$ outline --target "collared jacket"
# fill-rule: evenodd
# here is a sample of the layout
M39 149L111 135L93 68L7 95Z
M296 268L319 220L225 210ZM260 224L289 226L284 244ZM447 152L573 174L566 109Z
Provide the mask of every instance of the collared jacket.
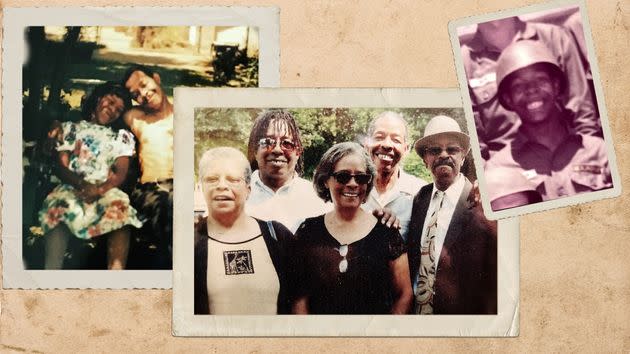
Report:
M434 289L433 308L434 314L497 314L497 223L486 220L480 205L473 207L467 199L473 186L467 179L450 221L436 270ZM421 234L430 202L433 183L423 187L414 198L412 214L407 242L411 285L417 281L420 263Z
M600 190L612 187L612 179L608 159L607 149L604 140L599 137L572 133L567 134L557 148L553 151L531 139L524 132L519 131L511 143L492 157L485 166L486 174L495 169L512 169L518 171L524 178L512 183L528 183L527 188L521 189L535 189L542 197L543 201L575 195L581 193ZM561 121L568 121L572 112L566 110L561 113L563 117ZM502 197L501 192L496 192L497 197ZM491 190L494 186L488 186Z

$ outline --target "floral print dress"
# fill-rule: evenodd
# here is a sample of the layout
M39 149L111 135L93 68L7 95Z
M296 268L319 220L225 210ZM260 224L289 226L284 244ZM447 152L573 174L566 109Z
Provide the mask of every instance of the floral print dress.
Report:
M81 239L89 239L121 228L126 225L130 225L140 228L143 224L138 218L136 210L131 206L128 195L117 188L111 188L98 200L88 203L77 197L75 188L67 184L60 184L46 197L38 217L45 235L62 221L75 236ZM85 121L75 122L66 122L62 124L63 134L63 140L57 147L57 151L66 151L70 152L69 169L83 177L85 181L95 184L104 183L107 179L110 169L117 157L134 155L134 136L128 131L121 129L116 133L108 127L95 124Z

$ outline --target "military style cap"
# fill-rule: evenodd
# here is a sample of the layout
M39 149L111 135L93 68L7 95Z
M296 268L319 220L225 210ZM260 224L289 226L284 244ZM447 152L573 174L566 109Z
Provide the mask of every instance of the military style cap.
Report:
M504 98L507 88L507 84L511 75L519 70L532 65L542 65L548 67L551 73L556 75L560 82L560 92L563 93L566 86L566 77L552 53L550 49L541 41L527 40L522 40L513 43L504 50L497 61L496 78L499 101L503 107L511 111L512 109Z
M469 136L462 132L457 122L452 118L445 116L435 116L427 124L425 128L423 137L417 140L414 144L414 148L418 155L422 156L427 146L439 136L444 135L450 136L458 140L463 148L467 151L470 145L469 140Z

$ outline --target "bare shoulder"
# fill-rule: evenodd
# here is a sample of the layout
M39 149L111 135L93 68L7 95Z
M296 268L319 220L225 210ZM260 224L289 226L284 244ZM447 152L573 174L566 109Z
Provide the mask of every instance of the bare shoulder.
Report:
M132 126L132 123L136 120L143 120L145 113L144 111L138 108L134 107L133 107L127 111L124 115L123 118L125 122L128 126Z

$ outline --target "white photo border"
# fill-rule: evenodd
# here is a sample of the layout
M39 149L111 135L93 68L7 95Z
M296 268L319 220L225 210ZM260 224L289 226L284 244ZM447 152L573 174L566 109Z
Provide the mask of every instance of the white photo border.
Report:
M2 134L2 240L3 278L2 287L6 289L99 288L121 289L136 288L168 289L172 287L172 272L168 270L126 270L120 271L98 270L25 270L22 258L22 67L25 56L25 28L31 26L76 25L121 26L151 25L168 26L210 25L215 26L250 26L259 28L259 87L275 87L279 85L280 44L279 31L279 7L258 7L216 6L211 7L62 7L4 8L3 23Z
M544 3L482 15L473 16L451 21L448 25L457 75L471 142L472 151L475 162L484 213L488 219L495 220L523 215L536 212L569 206L614 197L621 195L621 181L617 166L612 136L610 129L607 112L590 24L588 17L584 0L557 0ZM613 184L612 188L580 194L574 196L546 201L498 211L493 211L490 204L488 187L486 183L478 136L476 130L472 108L472 104L463 62L460 53L460 43L457 28L513 16L520 16L542 11L571 7L578 7L582 20L588 54L599 111L604 140L606 144L608 158Z
M457 89L269 89L217 89L175 88L175 144L178 154L175 164L174 232L173 307L173 335L178 336L427 336L519 336L519 223L517 218L501 220L498 226L497 270L498 274L498 315L454 315L442 316L390 315L348 315L344 316L314 315L240 316L194 315L194 249L193 230L194 148L194 111L199 108L279 108L375 107L382 108L423 107L428 108L461 107L460 95Z

